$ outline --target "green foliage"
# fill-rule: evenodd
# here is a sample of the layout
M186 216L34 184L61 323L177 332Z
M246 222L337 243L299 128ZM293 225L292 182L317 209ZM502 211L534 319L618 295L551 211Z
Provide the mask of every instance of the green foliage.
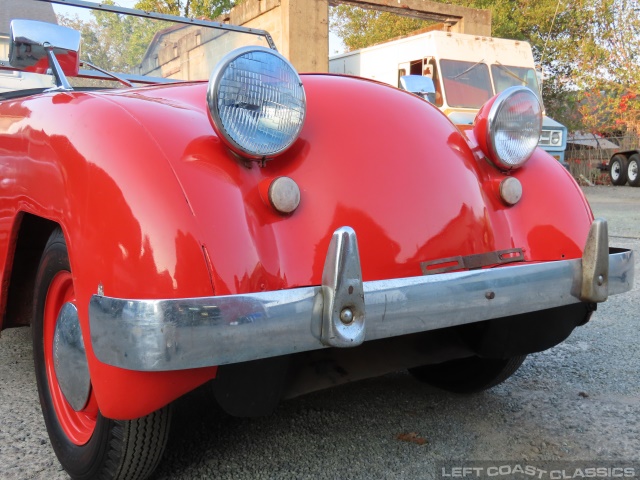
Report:
M164 14L181 15L182 11L182 2L179 0L141 0L136 3L134 7L141 10L154 12Z
M78 17L59 17L59 23L80 31L82 36L82 58L106 70L123 73L131 73L132 69L140 63L148 46L156 32L166 27L167 23L148 19L99 11L91 11L91 20L85 20ZM104 4L114 4L113 0L105 0Z
M582 0L586 26L581 37L576 40L577 48L564 60L575 64L573 80L580 90L582 100L579 108L585 127L592 131L607 133L613 131L631 131L640 134L640 3L636 0Z
M341 5L332 9L330 14L331 28L343 41L350 51L362 48L386 41L392 38L402 36L429 25L429 22L413 18L395 15L390 13Z
M215 19L222 14L229 11L233 6L239 2L231 0L141 0L136 3L135 8L147 11L151 11L160 13L199 18Z
M551 37L563 36L568 30L578 31L568 11L560 7L554 21L553 19L558 5L558 0L453 0L446 3L473 8L490 10L492 15L492 35L496 37L531 41L540 49L551 29ZM397 36L406 34L430 24L430 22L384 12L343 5L333 8L330 15L331 29L340 37L348 48L352 50L384 41ZM553 20L554 30L550 28Z

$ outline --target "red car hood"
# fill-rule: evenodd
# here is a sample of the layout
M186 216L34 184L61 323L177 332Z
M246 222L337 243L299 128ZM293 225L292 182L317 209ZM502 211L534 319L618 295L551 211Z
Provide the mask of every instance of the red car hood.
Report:
M334 229L348 224L357 232L364 280L421 275L420 262L522 247L527 261L550 260L579 257L591 219L590 211L572 179L547 155L538 151L525 167L515 173L524 186L523 200L515 207L506 207L498 198L492 184L505 177L485 161L475 157L461 132L436 108L408 93L372 82L339 76L303 75L307 99L307 116L302 133L291 149L263 166L241 162L231 154L214 133L206 107L206 83L152 87L119 94L101 94L126 109L156 142L173 169L200 228L198 236L209 257L216 294L223 294L319 284L328 243ZM276 213L260 192L275 178L285 175L296 181L301 191L300 207L288 217ZM554 209L554 219L547 218L546 209Z

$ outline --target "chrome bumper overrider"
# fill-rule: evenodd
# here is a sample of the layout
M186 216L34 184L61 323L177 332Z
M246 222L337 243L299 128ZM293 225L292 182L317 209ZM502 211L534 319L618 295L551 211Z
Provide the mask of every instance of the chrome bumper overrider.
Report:
M551 262L378 281L362 282L355 231L344 226L334 233L325 262L322 286L276 291L215 297L156 300L130 300L93 295L89 309L92 347L101 362L127 369L143 371L165 371L227 364L329 347L350 347L367 341L460 325L572 304L580 301L597 302L606 300L607 296L630 291L634 280L633 251L617 249L609 251L606 221L598 219L592 225L582 259Z

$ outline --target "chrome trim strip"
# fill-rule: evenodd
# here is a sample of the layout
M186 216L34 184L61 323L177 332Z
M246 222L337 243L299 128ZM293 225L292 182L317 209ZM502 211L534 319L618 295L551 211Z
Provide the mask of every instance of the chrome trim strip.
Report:
M89 309L92 347L97 358L104 363L132 370L147 371L177 370L234 363L323 348L322 329L324 300L322 286L286 290L205 298L152 300L129 300L93 295ZM368 282L363 283L367 341L454 326L578 303L582 285L582 259L571 260L511 266L489 269ZM608 294L612 295L630 291L634 278L634 256L631 250L614 250L609 253Z
M471 255L451 257L422 262L420 264L423 275L429 275L443 273L465 269L471 270L476 269L503 264L525 261L524 253L521 248L513 248L503 250ZM445 267L433 268L445 264L454 264ZM508 178L515 179L512 177L506 177Z

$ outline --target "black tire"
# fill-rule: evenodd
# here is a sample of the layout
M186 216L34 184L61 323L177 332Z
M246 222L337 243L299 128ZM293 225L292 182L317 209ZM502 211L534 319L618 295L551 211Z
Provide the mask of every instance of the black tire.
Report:
M144 417L128 421L118 421L105 418L99 412L95 398L91 397L84 409L78 413L86 416L88 427L83 433L87 440L71 441L69 420L64 420L64 413L75 412L61 394L56 376L51 374L51 358L47 338L51 337L51 328L55 328L56 312L60 303L59 298L64 298L64 302L75 301L67 247L61 230L57 229L50 236L42 255L36 279L34 313L32 324L33 348L36 378L40 402L48 434L53 448L62 466L72 479L145 479L152 473L161 459L168 437L172 410L168 406ZM66 282L64 287L57 289L61 281Z
M627 172L627 176L629 185L636 187L640 186L640 155L636 153L630 156L628 161Z
M503 382L516 372L527 356L523 355L504 359L497 359L481 358L477 356L449 361L439 364L422 366L409 369L410 373L417 379L428 384L451 392L469 394L487 390Z
M616 154L610 159L609 166L609 173L611 182L613 185L620 186L625 185L627 181L627 177L628 161L625 156L620 154Z

